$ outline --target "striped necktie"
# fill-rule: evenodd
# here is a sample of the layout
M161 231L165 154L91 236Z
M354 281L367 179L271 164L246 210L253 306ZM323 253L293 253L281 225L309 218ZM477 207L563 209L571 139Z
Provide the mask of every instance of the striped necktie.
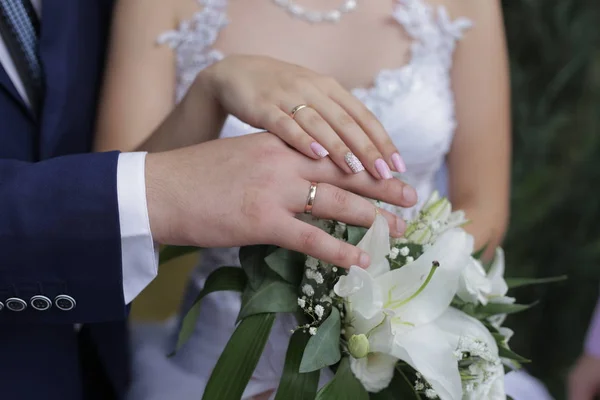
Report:
M39 116L43 96L44 82L42 66L39 58L38 43L40 25L38 17L29 0L0 0L0 32L21 79L34 115Z

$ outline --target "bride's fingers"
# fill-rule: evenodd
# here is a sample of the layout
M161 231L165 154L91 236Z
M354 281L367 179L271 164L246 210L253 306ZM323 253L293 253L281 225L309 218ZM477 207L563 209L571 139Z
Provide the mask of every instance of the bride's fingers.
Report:
M340 138L363 165L366 170L373 176L380 179L389 179L392 177L390 166L380 150L354 118L345 111L341 106L321 92L312 94L314 107L323 119L325 124L329 125L335 133L335 136ZM320 132L316 132L306 129L308 133L319 139ZM392 140L388 140L390 144Z
M312 210L312 214L317 217L323 219L330 219L340 221L348 224L366 227L370 227L374 221L377 212L384 216L388 222L390 230L390 236L399 237L403 234L406 227L405 221L401 218L384 210L378 208L370 201L360 196L328 184L324 183L318 184Z
M390 168L399 172L406 172L406 167L402 158L399 152L381 123L373 113L357 98L351 94L335 81L333 81L329 94L329 98L336 103L355 120L365 133L369 139L383 156L383 160L387 163ZM350 146L352 148L351 144L347 142Z
M352 170L346 159L346 155L350 153L350 149L333 129L330 125L320 114L315 108L308 106L299 110L294 116L295 122L309 135L324 147L328 153L330 159L344 171L349 174L352 173L360 172L360 168Z
M370 265L370 256L356 247L337 239L318 228L288 215L281 218L287 218L284 223L280 224L276 233L276 245L292 250L303 253L324 261L341 267L348 268L353 265L357 265L365 268Z
M268 108L262 120L262 128L277 136L290 146L307 156L313 159L320 159L326 157L329 153L323 146L309 135L290 115L286 113L276 106Z

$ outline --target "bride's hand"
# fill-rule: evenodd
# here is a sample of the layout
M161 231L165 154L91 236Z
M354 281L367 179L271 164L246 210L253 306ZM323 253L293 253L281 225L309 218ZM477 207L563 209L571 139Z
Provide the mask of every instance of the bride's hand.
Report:
M364 166L375 178L391 179L391 170L404 172L405 166L401 156L388 135L375 116L357 99L334 80L301 67L261 56L229 56L200 73L195 84L201 92L208 91L223 108L227 112L255 127L273 132L288 144L309 157L316 159L328 156L341 168L348 173L362 171Z

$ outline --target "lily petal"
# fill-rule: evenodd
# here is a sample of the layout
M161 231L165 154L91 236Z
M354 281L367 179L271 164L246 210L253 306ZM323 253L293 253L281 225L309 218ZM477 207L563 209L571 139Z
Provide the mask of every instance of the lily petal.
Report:
M444 337L444 332L434 324L427 324L397 336L393 348L392 355L406 362L422 374L439 396L441 400L460 400L463 392L456 359L453 353L454 349Z
M371 258L371 265L366 269L374 278L390 271L389 263L386 257L390 254L390 242L389 227L386 219L378 213L374 222L374 223L357 245L358 248L366 252Z
M457 309L450 307L434 322L440 329L446 333L446 337L453 349L457 348L461 337L467 336L477 338L485 342L493 355L498 355L498 348L495 340L489 331L480 321Z
M459 280L459 285L457 293L458 297L464 301L475 304L480 303L484 305L488 303L488 297L492 290L492 284L486 275L486 272L480 262L471 257Z
M384 308L390 308L401 317L406 330L411 326L426 324L438 317L448 308L457 291L459 278L469 259L473 246L473 238L461 229L454 229L445 233L423 254L415 261L401 268L392 271L376 279L376 283L380 286L384 301ZM440 265L427 285L417 296L404 304L401 304L409 298L422 286L430 272L434 261L438 261Z
M501 296L505 296L508 291L508 287L504 278L505 264L505 257L502 248L498 247L496 250L494 260L492 264L488 273L488 277L490 280L492 285L492 289L491 293L494 297Z
M351 370L367 391L375 393L380 391L388 387L393 377L398 359L387 354L381 353L372 353L365 357L360 359L350 358L350 364Z
M356 266L351 266L347 276L341 276L334 287L334 291L338 296L346 298L352 308L353 312L358 313L366 319L370 319L376 315L381 311L383 303L382 295L379 287L377 287L373 278L366 270Z

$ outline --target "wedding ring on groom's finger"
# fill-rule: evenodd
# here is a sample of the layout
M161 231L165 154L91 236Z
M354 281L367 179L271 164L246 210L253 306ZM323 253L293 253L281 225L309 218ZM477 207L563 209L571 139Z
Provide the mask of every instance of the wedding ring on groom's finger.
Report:
M291 115L292 119L295 119L296 114L301 110L305 108L311 108L306 104L300 104L292 109L290 113L290 117Z
M312 214L312 211L317 191L317 183L315 182L311 182L311 186L310 187L309 192L304 210L305 215L306 214Z

